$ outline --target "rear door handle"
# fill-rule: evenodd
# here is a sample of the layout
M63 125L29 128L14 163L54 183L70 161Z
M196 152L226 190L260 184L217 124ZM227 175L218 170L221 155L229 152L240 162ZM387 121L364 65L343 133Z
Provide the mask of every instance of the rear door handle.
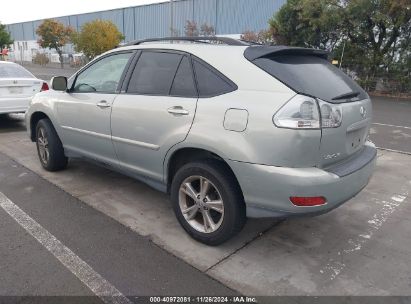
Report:
M188 115L189 113L189 111L185 110L183 107L179 106L176 106L172 107L167 110L168 112L169 113L175 115Z
M96 106L102 109L104 108L108 108L112 106L106 101L104 100L101 101L96 104Z

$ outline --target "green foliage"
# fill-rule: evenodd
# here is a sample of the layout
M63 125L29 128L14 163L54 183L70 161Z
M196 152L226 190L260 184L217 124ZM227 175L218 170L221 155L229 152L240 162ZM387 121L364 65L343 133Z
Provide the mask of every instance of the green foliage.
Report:
M297 46L321 48L331 50L338 41L343 31L341 21L342 17L339 5L340 0L288 0L286 4L282 7L274 17L269 20L269 24L276 41L282 44Z
M4 48L9 46L9 45L13 44L14 41L11 39L10 35L7 30L5 25L4 25L0 23L0 51Z
M335 59L340 59L344 45L343 67L350 68L365 82L369 81L373 82L375 78L383 73L397 73L409 78L410 69L411 43L411 0L289 0L269 21L270 28L277 43L289 45L325 49L332 52Z
M70 37L73 31L70 27L67 27L63 24L55 20L51 19L46 19L40 25L37 29L36 32L39 37L38 43L42 48L46 48L55 49L59 55L61 66L62 68L63 66L62 47L70 42Z
M124 40L124 37L113 22L106 20L94 20L83 25L80 32L73 33L72 38L73 43L77 52L83 52L86 57L90 60L101 54L118 46L121 41Z

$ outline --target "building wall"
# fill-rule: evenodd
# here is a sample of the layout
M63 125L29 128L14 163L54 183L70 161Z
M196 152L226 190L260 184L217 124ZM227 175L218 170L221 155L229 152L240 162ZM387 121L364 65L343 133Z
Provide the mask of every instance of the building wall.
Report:
M257 31L268 28L268 20L287 0L174 0L174 28L183 36L186 20L193 20L199 25L206 23L214 27L217 35L227 35L240 34L247 30ZM170 36L170 6L169 2L125 8L53 18L79 31L84 23L99 19L110 20L115 23L120 31L124 34L126 43L135 40L156 37ZM36 30L43 20L36 20L22 23L8 24L7 28L15 42L30 42L32 48L38 48ZM22 55L16 45L13 49L14 56L19 58L28 56L26 49Z

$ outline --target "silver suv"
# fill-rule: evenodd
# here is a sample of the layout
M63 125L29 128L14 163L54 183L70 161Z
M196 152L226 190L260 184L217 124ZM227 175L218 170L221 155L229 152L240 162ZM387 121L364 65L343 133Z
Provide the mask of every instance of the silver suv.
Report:
M40 161L45 170L54 171L66 168L69 158L79 157L88 159L138 179L161 191L169 193L176 216L183 228L196 240L211 245L219 245L240 231L248 217L288 217L298 215L314 215L328 212L354 196L366 186L374 169L376 157L376 147L367 140L372 111L370 97L351 79L327 61L327 53L318 50L278 46L251 45L236 39L210 38L170 38L137 42L108 52L95 59L70 78L56 77L50 82L53 90L36 94L26 115L27 127L31 140L36 142Z

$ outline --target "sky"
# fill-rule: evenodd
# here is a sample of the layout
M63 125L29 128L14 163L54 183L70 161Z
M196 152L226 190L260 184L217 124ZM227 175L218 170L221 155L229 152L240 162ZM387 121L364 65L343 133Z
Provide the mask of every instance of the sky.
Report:
M0 15L0 22L3 24L7 24L40 19L63 16L75 14L85 13L124 7L141 5L169 1L167 0L59 0L8 0L1 4Z

